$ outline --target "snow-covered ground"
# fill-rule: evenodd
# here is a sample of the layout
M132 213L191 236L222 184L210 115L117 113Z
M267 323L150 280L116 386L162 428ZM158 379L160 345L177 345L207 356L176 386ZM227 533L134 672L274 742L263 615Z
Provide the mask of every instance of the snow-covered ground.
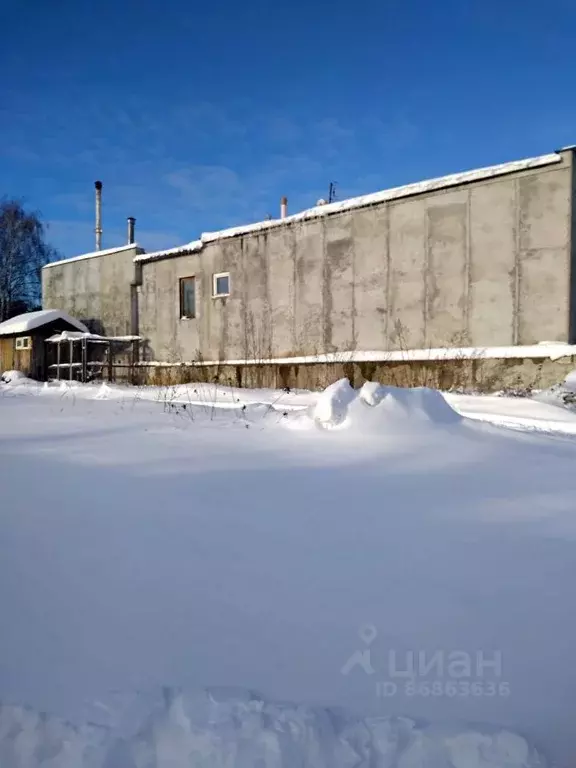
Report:
M548 403L515 398L446 396L431 391L382 390L368 384L359 396L340 383L324 394L224 389L202 384L166 389L68 385L41 386L18 380L0 386L0 753L1 768L72 767L138 768L194 766L276 766L477 768L543 765L544 755L563 766L573 765L576 747L573 719L576 692L574 584L576 532L576 413Z

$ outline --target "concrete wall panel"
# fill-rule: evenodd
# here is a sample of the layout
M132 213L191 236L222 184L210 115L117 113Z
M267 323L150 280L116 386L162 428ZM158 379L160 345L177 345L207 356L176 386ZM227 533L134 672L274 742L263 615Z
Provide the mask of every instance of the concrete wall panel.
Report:
M354 337L357 347L376 350L387 348L387 341L389 314L388 282L389 262L388 221L388 210L385 205L373 208L357 211L352 218L352 234L354 245Z
M268 235L269 271L271 278L268 282L268 289L270 312L270 320L273 349L277 350L280 356L290 354L295 347L295 313L296 239L294 226L270 231Z
M176 326L178 345L181 350L181 358L186 361L196 360L201 347L200 334L200 325L198 316L202 293L202 286L199 272L200 260L197 254L191 254L175 261L176 268L173 284L170 289L173 293L174 314L177 319ZM196 301L196 318L181 317L180 294L180 279L195 277Z
M146 360L159 360L161 358L157 350L159 342L158 337L157 310L158 305L156 287L158 269L143 271L143 282L138 292L139 314L139 332L146 339L146 343L141 347L141 351L142 357Z
M177 301L177 290L178 282L176 276L176 265L175 260L166 260L157 272L156 279L156 294L157 298L156 317L156 348L163 357L159 359L177 362L185 358L185 351L182 347L177 330L180 319L179 307Z
M356 345L355 332L354 281L354 243L352 233L352 214L347 214L326 218L323 222L324 226L323 239L322 310L323 351L329 352L354 349Z
M566 260L566 249L542 249L523 252L520 263L519 332L519 344L533 344L542 341L567 341L568 325L568 294Z
M570 169L557 167L553 170L544 171L519 177L517 181L519 197L518 201L520 218L519 247L521 251L546 248L566 248L569 231L568 227L571 202L571 186Z
M244 239L244 276L243 295L240 301L242 310L238 325L242 342L234 358L262 359L269 358L273 347L273 333L270 296L270 271L271 255L269 241L269 233L261 233L254 237Z
M324 233L324 225L320 219L297 225L295 256L296 261L295 296L296 337L295 342L295 352L305 354L313 354L323 351L324 336L322 295L324 271L323 247Z
M389 284L389 301L390 311L387 348L396 349L405 345L414 348L423 347L426 341L425 330L425 281L427 218L426 201L421 198L390 205L389 212L390 275Z
M568 341L570 318L570 265L571 185L570 169L558 169L554 172L530 175L518 179L519 264L518 285L518 343L526 344L544 340Z
M468 295L468 192L454 194L444 195L433 198L427 208L427 237L425 275L425 345L461 345L466 334Z
M516 201L515 182L511 180L475 187L470 190L470 299L468 311L468 325L469 339L480 345L509 345L514 343L516 245Z
M132 249L127 249L99 256L57 264L43 268L42 275L43 306L47 308L61 309L87 323L94 331L110 335L124 335L130 332L131 305L130 298L131 290L130 285L134 275L133 259L139 251L136 246Z

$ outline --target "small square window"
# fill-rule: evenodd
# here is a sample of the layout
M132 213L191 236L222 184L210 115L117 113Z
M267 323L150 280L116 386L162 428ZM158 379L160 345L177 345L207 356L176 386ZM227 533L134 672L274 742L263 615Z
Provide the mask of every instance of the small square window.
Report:
M217 273L213 275L213 297L217 297L226 296L230 295L230 276L228 272L224 273Z
M17 350L26 350L31 349L32 345L31 337L27 336L28 337L22 337L16 338L16 343L15 345Z
M180 280L180 318L196 318L196 301L195 276L182 278Z

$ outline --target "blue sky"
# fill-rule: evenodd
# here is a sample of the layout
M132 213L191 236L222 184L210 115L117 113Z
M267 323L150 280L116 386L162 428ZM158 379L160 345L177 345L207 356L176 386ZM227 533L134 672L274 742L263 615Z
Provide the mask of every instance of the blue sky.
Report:
M280 195L288 195L290 212L309 207L336 181L339 199L425 178L548 152L576 141L575 61L576 5L572 0L295 0L161 0L0 0L0 72L0 195L24 197L50 223L50 239L65 257L93 249L93 180L104 181L104 248L124 242L126 215L137 217L137 238L148 250L178 245L208 231L278 215Z

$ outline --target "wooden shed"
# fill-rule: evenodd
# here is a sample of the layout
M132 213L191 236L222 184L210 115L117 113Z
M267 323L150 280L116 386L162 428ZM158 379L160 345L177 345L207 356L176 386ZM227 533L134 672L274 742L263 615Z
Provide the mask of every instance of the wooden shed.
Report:
M84 324L60 310L43 310L21 314L0 324L0 373L11 370L17 370L29 377L40 380L45 380L47 375L46 364L46 350L45 339L55 334L65 331L75 331L88 332L88 328Z

